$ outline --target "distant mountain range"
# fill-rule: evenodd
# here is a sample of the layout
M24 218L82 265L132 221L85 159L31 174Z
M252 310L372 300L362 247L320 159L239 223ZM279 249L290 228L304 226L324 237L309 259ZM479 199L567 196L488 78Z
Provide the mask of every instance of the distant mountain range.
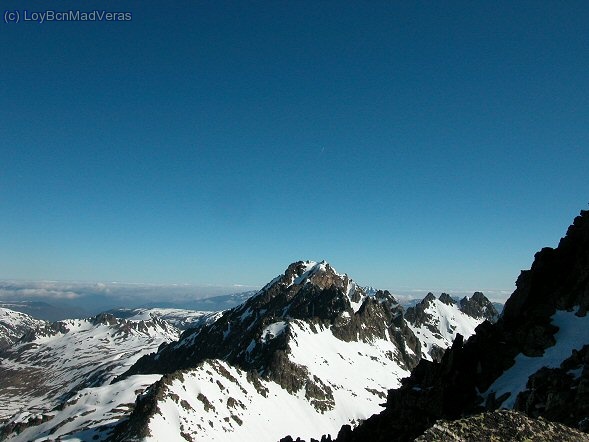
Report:
M122 373L141 356L157 349L160 344L177 339L180 333L177 328L155 316L142 320L130 321L118 319L111 315L102 314L92 318L67 320L50 323L33 319L24 314L0 308L0 331L5 330L7 322L22 333L21 337L0 353L0 420L8 420L0 433L5 436L19 432L28 425L52 419L66 403L74 403L94 387L107 384L118 374Z
M344 274L337 273L327 262L295 262L258 292L226 297L217 305L226 305L242 297L240 305L218 313L197 312L166 308L119 309L89 319L25 325L29 330L1 353L3 418L2 437L19 442L46 437L74 437L84 440L127 440L138 438L161 440L276 440L287 434L312 435L327 430L335 436L342 424L356 424L378 411L388 389L399 385L423 357L436 360L459 332L469 336L484 319L495 320L497 315L489 301L479 294L457 303L442 294L438 299L431 294L407 313L388 291L366 291Z

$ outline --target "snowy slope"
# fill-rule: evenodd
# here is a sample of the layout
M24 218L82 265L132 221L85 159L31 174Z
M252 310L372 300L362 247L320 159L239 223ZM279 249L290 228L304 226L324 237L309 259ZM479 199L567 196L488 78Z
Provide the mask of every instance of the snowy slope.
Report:
M26 314L5 308L0 308L0 350L2 350L9 347L20 339L24 334L37 328L45 324L45 322L34 318Z
M158 375L140 375L131 377L120 384L98 386L82 389L69 399L62 410L54 410L41 414L37 414L27 410L17 414L11 422L15 425L24 425L36 419L46 421L37 425L26 428L18 434L14 434L7 439L14 442L24 442L54 440L60 437L65 441L99 441L108 439L116 423L127 415L134 404L136 396L160 378Z
M25 410L31 413L44 413L78 390L85 387L103 385L124 371L143 355L154 351L163 343L177 339L179 332L175 327L159 319L134 321L121 320L109 315L100 315L91 319L61 321L44 326L29 334L28 339L19 341L4 353L0 367L0 420Z
M382 399L376 398L358 382L355 390L359 397L354 397L352 390L339 390L342 394L336 394L336 406L322 413L315 408L302 391L292 394L274 382L259 380L257 384L250 381L247 373L222 361L214 360L205 362L199 368L181 373L181 378L172 380L165 388L164 400L158 402L158 412L150 418L148 425L151 437L144 439L150 441L185 441L182 432L195 441L233 441L237 442L252 441L276 441L288 434L307 438L327 432L335 436L342 424L368 417L381 407L377 405ZM351 358L343 361L338 365L347 367L348 372L352 371L354 364ZM396 377L394 372L388 372L388 379L383 379L382 383L391 385L391 379ZM370 382L376 387L381 388L377 382ZM384 366L380 366L380 372L385 372ZM366 368L372 368L368 362Z
M450 346L458 333L466 339L475 333L475 328L485 319L481 317L475 318L461 311L456 303L448 299L444 302L430 294L414 307L410 308L406 316L409 326L421 343L422 357L428 360L436 360L440 358L444 350Z
M398 352L394 343L385 339L376 339L372 342L345 342L335 337L327 327L314 327L301 319L271 323L261 338L266 341L285 333L289 334L288 356L291 362L297 365L302 374L315 380L315 386L325 394L310 394L307 388L291 392L274 382L263 379L252 380L252 375L221 360L207 360L195 369L178 372L158 393L165 399L157 402L157 411L148 422L149 440L182 441L182 431L194 441L275 441L288 434L307 439L318 434L327 433L335 436L342 424L358 422L381 410L388 388L399 387L400 379L408 375L408 371L401 368L392 356Z

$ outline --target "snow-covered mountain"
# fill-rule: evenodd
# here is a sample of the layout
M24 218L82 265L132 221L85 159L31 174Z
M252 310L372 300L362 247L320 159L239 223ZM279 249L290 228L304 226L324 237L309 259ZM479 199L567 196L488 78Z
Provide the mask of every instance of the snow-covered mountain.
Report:
M386 389L407 375L419 358L419 344L403 321L400 307L389 293L381 292L371 298L347 276L338 274L328 263L296 262L242 305L227 312L211 325L185 332L179 342L165 346L155 355L143 357L126 374L168 374L141 398L129 422L121 432L121 439L151 434L152 440L172 440L181 438L181 432L195 440L235 440L246 440L254 435L265 440L276 440L288 432L296 431L307 437L320 428L338 429L342 423L364 418L376 411ZM367 385L359 386L357 382L359 372L369 373ZM297 421L286 415L284 409L301 420ZM403 333L411 334L408 340Z
M422 355L423 359L440 361L446 348L450 346L458 334L467 337L473 334L477 325L485 320L496 322L498 314L491 302L480 292L476 292L471 298L465 297L457 303L454 299L447 294L443 292L437 300L431 292L420 302L413 307L408 308L405 314L405 318L414 333L421 343Z
M309 437L321 429L335 435L342 423L356 423L381 409L384 390L398 385L420 359L422 342L403 317L403 310L390 293L377 290L371 297L345 274L339 274L326 262L301 261L293 264L242 305L227 312L214 323L198 330L185 332L179 342L162 347L157 354L141 358L121 379L131 375L161 373L166 375L141 396L130 420L119 427L117 434L118 439L141 438L148 440L247 440L252 439L274 441L287 434L299 437ZM453 317L465 315L456 306L441 312L442 326L451 321L444 316L447 312ZM472 321L453 332L473 333L476 325L483 320Z
M26 318L28 322L34 324L23 336L0 354L0 420L9 420L8 427L12 429L17 422L23 428L30 419L34 422L51 419L60 412L54 407L61 407L77 392L88 387L103 385L125 371L141 356L154 351L163 343L177 339L181 332L172 325L154 316L147 320L130 321L118 319L111 315L102 314L88 319L76 319L49 323Z

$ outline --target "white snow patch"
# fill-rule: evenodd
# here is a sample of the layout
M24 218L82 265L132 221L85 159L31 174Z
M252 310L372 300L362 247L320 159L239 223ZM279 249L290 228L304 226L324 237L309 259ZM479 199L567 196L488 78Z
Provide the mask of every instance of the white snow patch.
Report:
M285 330L287 326L287 321L279 321L274 323L273 323L264 328L261 335L261 339L264 343L282 334Z
M503 373L487 390L483 397L487 398L489 394L495 393L496 399L505 393L511 394L503 403L502 408L510 409L514 406L517 395L526 389L526 385L529 377L543 367L552 368L559 367L562 361L570 357L573 350L579 349L589 342L589 315L582 317L577 317L573 311L569 312L559 310L552 316L551 323L560 328L555 335L556 345L547 348L541 357L528 357L522 354L516 355L515 364Z
M358 312L365 298L364 295L360 297L359 301L355 302L353 301L351 297L352 293L354 293L358 287L356 283L348 278L347 283L345 290L345 294L349 301L352 309L353 309L354 313Z

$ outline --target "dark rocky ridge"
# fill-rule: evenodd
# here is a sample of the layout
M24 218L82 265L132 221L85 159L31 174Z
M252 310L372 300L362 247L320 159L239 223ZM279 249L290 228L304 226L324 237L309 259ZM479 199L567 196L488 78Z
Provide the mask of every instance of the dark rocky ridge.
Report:
M347 426L342 427L337 439L341 442L362 441L404 441L413 440L440 419L454 420L499 407L504 399L491 397L485 404L479 392L483 392L507 369L513 365L516 355L541 356L546 348L555 344L556 327L550 324L550 318L556 310L578 310L578 315L585 315L589 304L589 212L583 210L568 230L556 249L546 248L537 253L530 270L522 271L516 283L517 288L507 302L501 318L494 325L487 321L478 326L475 334L465 344L459 336L439 364L422 360L409 377L403 380L401 389L389 391L385 410L367 420L353 431ZM541 416L584 428L586 420L576 420L583 416L587 417L587 403L585 379L582 375L576 387L575 400L565 400L570 391L561 389L563 385L574 386L576 381L562 379L562 373L571 364L586 369L586 351L582 350L564 362L559 376L536 373L528 385L530 390L521 394L517 401L517 407L535 416ZM550 401L542 402L551 394Z

